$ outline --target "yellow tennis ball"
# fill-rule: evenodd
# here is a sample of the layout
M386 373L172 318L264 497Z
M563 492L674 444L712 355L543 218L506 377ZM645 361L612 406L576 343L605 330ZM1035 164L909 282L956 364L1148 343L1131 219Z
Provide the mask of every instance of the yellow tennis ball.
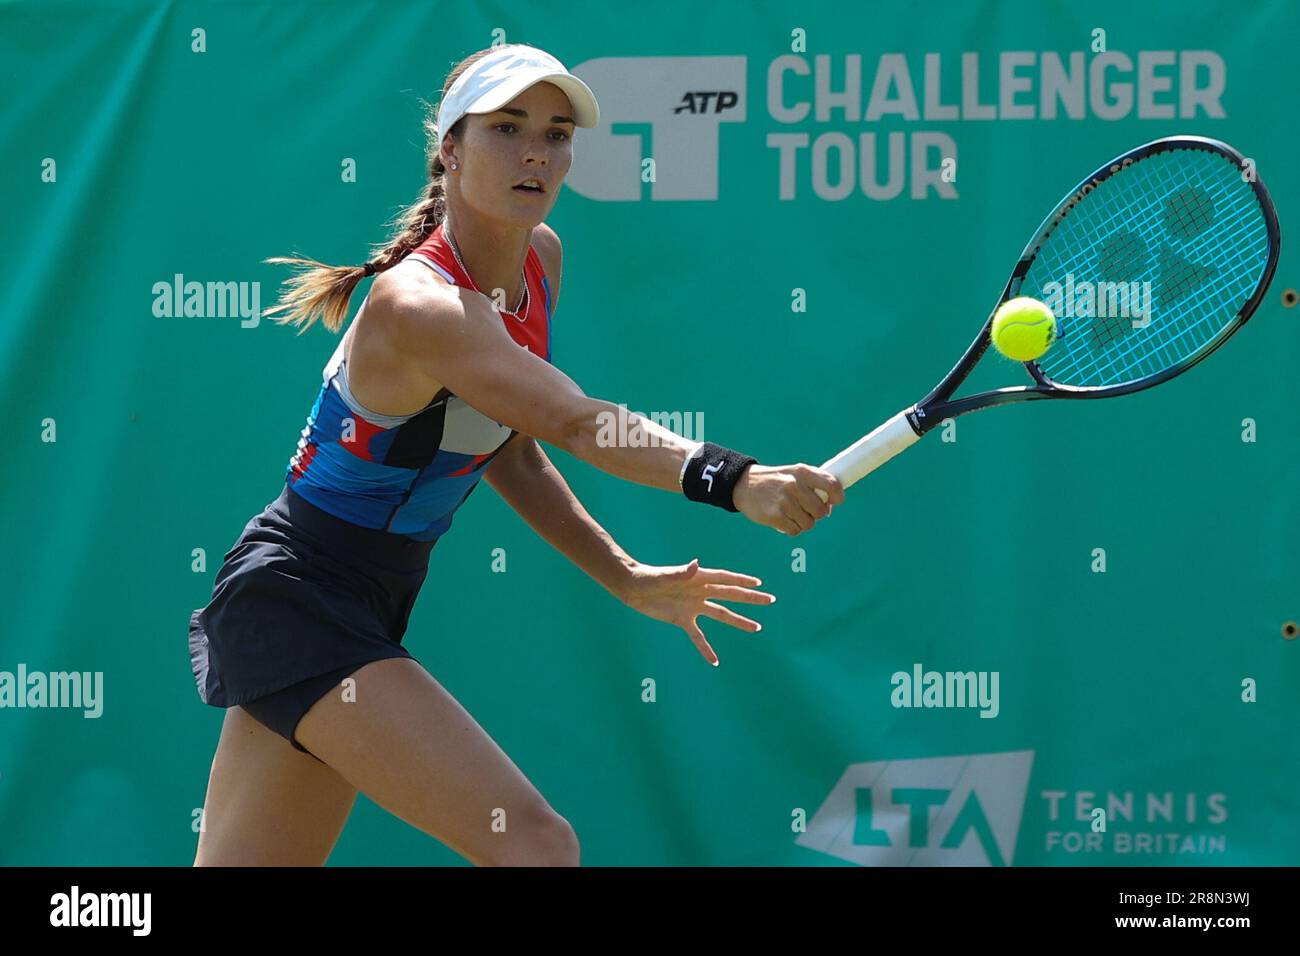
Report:
M1036 360L1046 353L1056 336L1056 319L1051 309L1039 300L1029 297L1017 297L1004 302L995 313L990 334L991 340L997 350L1006 357L1020 362Z

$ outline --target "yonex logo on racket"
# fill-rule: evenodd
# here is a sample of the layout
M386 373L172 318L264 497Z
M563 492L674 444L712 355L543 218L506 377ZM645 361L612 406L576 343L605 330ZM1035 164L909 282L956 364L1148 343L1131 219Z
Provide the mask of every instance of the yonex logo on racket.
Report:
M1134 319L1133 328L1142 328L1150 323L1153 298L1153 283L1147 280L1123 282L1077 280L1073 273L1067 273L1063 282L1051 281L1043 285L1043 301L1058 318L1117 318Z
M1151 213L1151 225L1140 232L1135 228L1118 228L1100 240L1090 260L1094 271L1086 278L1068 272L1063 281L1048 281L1042 286L1043 300L1058 318L1132 319L1132 329L1146 328L1151 322L1153 305L1157 300L1165 307L1176 306L1213 279L1219 270L1215 265L1193 262L1195 242L1215 225L1220 209L1209 189L1190 184L1169 191ZM1120 338L1124 328L1113 323L1100 323L1093 326L1094 345L1108 345ZM1131 157L1110 166L1112 175L1133 162ZM1156 282L1138 277L1152 275ZM1087 195L1086 187L1075 198Z

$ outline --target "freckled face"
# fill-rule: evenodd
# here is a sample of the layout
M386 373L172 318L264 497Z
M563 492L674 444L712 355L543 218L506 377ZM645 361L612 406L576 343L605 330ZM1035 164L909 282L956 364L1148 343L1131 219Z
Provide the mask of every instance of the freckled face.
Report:
M530 228L546 220L572 163L573 110L567 97L557 86L541 81L521 93L499 110L488 114L468 114L466 128L460 142L453 145L460 168L458 184L461 197L482 217ZM540 182L539 191L516 187L533 177Z

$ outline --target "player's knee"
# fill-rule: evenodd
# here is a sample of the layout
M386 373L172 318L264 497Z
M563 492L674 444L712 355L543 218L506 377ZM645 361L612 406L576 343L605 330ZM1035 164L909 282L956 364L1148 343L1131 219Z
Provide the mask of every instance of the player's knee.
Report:
M506 832L494 834L491 850L484 862L488 865L505 866L578 866L580 859L580 845L575 831L569 821L546 805L516 812L513 818L508 818Z

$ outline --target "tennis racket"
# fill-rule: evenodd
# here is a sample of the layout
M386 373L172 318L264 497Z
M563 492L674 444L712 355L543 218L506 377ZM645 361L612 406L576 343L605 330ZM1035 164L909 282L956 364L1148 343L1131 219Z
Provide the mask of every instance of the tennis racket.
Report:
M1248 320L1263 298L1275 271L1281 237L1274 206L1252 163L1227 144L1207 138L1178 136L1153 141L1119 156L1087 177L1047 216L1021 254L994 311L1010 297L1029 296L1050 304L1057 317L1058 337L1044 356L1022 364L1033 382L955 398L954 393L988 350L993 313L956 365L929 394L823 464L847 488L907 448L944 420L982 409L1042 399L1099 399L1128 394L1165 382L1207 358Z

